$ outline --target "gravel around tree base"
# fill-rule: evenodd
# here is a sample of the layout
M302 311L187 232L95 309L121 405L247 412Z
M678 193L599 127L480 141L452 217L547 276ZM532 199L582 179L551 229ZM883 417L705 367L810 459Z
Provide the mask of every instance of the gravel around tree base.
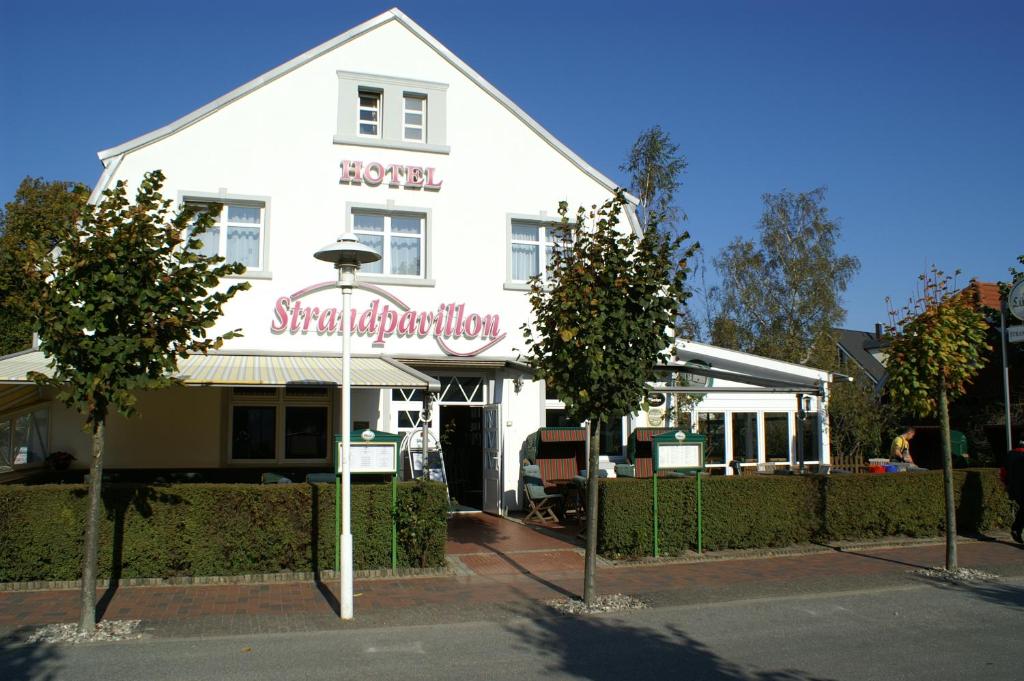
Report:
M622 594L612 594L597 597L593 605L589 609L581 599L561 599L550 601L546 605L563 614L576 615L582 615L641 609L649 607L646 603L634 597Z
M935 567L915 571L916 574L929 578L956 584L969 584L983 582L990 582L999 580L999 576L979 570L968 568L956 568L952 570L946 570L945 568Z
M142 637L140 626L141 620L105 620L98 623L93 634L86 635L78 633L78 624L53 624L42 626L27 638L27 643L68 643L72 644L88 642L115 641L138 639Z

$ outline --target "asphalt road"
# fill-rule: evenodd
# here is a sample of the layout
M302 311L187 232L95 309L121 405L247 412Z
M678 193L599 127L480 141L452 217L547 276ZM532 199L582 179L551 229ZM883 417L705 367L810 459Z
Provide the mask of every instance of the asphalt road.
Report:
M16 646L0 649L0 679L73 679L80 681L211 679L230 681L349 679L469 679L630 681L637 679L799 681L812 679L899 680L983 679L989 681L1024 679L1024 580L1010 579L998 583L955 587L929 584L879 590L740 601L721 604L667 607L585 618L548 618L287 634L271 634L193 639L158 639L72 646Z

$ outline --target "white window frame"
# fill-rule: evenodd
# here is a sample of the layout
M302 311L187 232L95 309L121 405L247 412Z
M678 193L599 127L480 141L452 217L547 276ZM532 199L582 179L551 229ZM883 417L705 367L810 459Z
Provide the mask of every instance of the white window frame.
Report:
M415 144L426 144L427 140L427 131L428 99L426 95L413 93L403 93L403 100L402 123L402 137L403 141ZM414 114L418 114L422 117L420 124L411 124L407 122L406 117L409 113ZM415 100L421 102L421 109L418 111L408 108L408 104L410 100ZM420 138L416 139L408 135L409 130L417 128L420 132Z
M227 432L227 460L229 464L237 466L264 466L268 465L283 466L316 464L325 465L331 463L333 454L334 410L334 396L337 391L332 384L316 384L307 387L325 388L324 395L301 396L297 395L288 395L286 388L266 386L248 386L255 388L265 387L274 390L274 395L238 395L233 388L228 388ZM275 408L275 437L273 458L257 459L235 458L233 453L234 427L234 407L270 406ZM325 449L323 458L285 458L286 438L286 409L294 406L322 407L326 413Z
M353 233L357 235L382 236L384 244L383 248L381 272L366 272L363 277L379 277L396 278L410 280L421 280L426 278L427 238L427 214L403 210L379 210L355 207L350 209L349 218ZM392 235L402 238L419 238L419 255L420 271L416 275L391 273L391 239ZM418 237L412 233L402 232L392 233L392 220L394 216L414 218L420 220L420 231ZM384 216L384 231L360 230L356 225L355 218L356 214Z
M366 88L360 88L357 93L356 106L356 134L360 137L375 139L381 139L383 126L383 93L379 91ZM376 112L376 121L362 121L362 111L369 111ZM363 106L362 100L365 96L376 100L376 107ZM376 125L376 132L372 134L362 132L362 125Z
M269 246L270 230L270 198L265 196L252 196L192 191L179 192L178 201L179 205L191 205L203 210L213 203L222 205L221 213L214 217L214 226L219 228L217 255L226 258L227 252L227 232L229 227L259 227L258 268L246 266L246 271L239 275L229 275L229 278L246 278L271 279ZM260 221L258 225L250 223L229 223L227 218L230 206L260 208Z
M547 282L548 264L555 245L549 225L550 220L545 221L534 218L526 218L510 216L508 222L507 268L508 274L508 284L517 287L527 287L530 279L515 279L513 271L513 246L517 244L522 245L538 246L538 261L537 265L541 281ZM514 225L521 225L538 228L538 240L528 240L515 237L513 229Z
M9 444L11 459L9 467L0 459L0 472L40 467L46 464L45 458L51 453L51 441L53 414L48 404L37 404L0 415L0 422L7 422L10 430L9 435L10 439ZM15 463L17 453L14 448L14 438L16 430L15 424L18 418L39 411L47 411L47 426L44 434L45 440L43 450L43 460L24 463L19 464Z

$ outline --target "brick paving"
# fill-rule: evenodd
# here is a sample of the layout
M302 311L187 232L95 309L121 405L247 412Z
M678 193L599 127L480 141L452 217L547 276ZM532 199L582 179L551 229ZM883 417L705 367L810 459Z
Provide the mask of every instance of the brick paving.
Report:
M432 622L457 616L471 617L490 608L519 615L556 597L575 596L580 592L583 563L581 549L576 544L509 521L482 516L454 524L448 544L450 554L466 569L460 574L436 577L356 580L356 610L363 622L385 624L420 613L415 621ZM945 549L941 543L908 547L818 552L787 556L598 566L598 583L601 593L629 593L658 604L713 601L789 592L812 586L837 590L912 582L915 570L942 564ZM196 635L320 629L337 626L337 586L333 583L285 582L281 583L124 587L98 592L103 619L140 619L153 635ZM0 592L0 634L47 623L76 621L78 610L78 590ZM960 545L960 564L1007 576L1024 575L1024 549L1005 541L963 541Z

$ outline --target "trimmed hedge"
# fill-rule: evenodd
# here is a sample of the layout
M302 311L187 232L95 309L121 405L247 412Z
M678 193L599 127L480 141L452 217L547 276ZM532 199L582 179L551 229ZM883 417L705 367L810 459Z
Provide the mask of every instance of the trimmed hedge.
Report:
M809 476L710 476L702 479L704 548L708 550L775 547L802 543L873 538L898 535L925 537L941 535L945 527L941 471L909 474ZM636 557L653 555L652 481L625 478L600 481L598 552L609 557ZM1014 510L994 469L967 469L954 472L958 532L969 533L1010 526ZM675 555L696 547L696 513L694 478L659 478L659 545L663 555Z
M316 571L334 568L334 484L253 485L249 484L205 484L155 485L113 484L104 486L98 566L101 577L154 577L230 575L287 571ZM0 581L73 580L81 576L87 487L83 485L0 486ZM399 566L444 566L447 502L443 484L401 483L398 490ZM352 487L354 558L356 570L390 567L391 533L391 484L357 484Z

